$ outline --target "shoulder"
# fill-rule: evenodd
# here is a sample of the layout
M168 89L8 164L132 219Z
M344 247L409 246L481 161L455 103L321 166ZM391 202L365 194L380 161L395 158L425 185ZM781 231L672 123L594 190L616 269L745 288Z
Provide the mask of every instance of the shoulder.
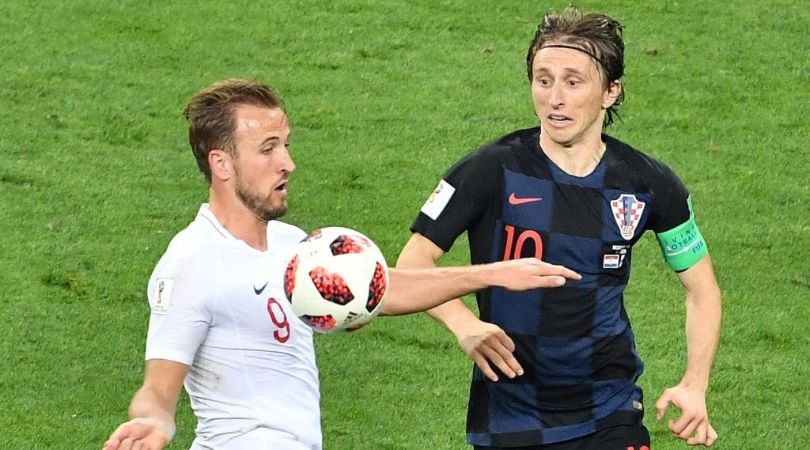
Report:
M478 153L488 156L495 157L503 157L527 149L533 149L538 146L539 138L539 127L522 129L511 132L479 148Z
M520 158L520 155L526 152L534 152L538 144L539 134L539 127L522 129L511 132L496 139L480 147L476 150L463 157L455 166L460 167L468 166L477 167L481 170L488 171L500 170L503 164L509 161Z
M671 168L664 162L622 141L604 134L604 138L609 150L615 159L624 163L629 173L642 178L647 184L658 185L675 181L680 183L677 176Z
M199 273L211 265L204 263L210 260L210 255L216 246L216 238L210 225L201 222L199 215L196 219L172 238L156 266L152 277L174 277L181 276L183 272Z

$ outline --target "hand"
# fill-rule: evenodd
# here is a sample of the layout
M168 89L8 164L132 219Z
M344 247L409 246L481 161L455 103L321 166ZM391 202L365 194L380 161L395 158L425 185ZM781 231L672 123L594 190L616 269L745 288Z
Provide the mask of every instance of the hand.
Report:
M500 328L496 325L476 319L464 327L457 335L460 346L475 363L487 378L494 382L498 381L498 377L490 365L490 361L504 374L510 378L523 375L523 369L513 355L515 345L511 338Z
M536 258L524 258L520 259L490 263L494 278L492 284L503 287L509 290L520 291L531 289L557 287L564 285L567 279L574 280L580 280L581 276L575 272L565 267L546 263Z
M690 445L701 445L710 446L714 443L718 436L710 423L705 402L705 391L701 389L690 388L680 384L679 385L666 389L655 404L657 421L662 419L669 404L673 404L681 410L681 416L676 420L668 420L668 429L678 438L684 440Z
M121 425L115 430L103 446L103 450L160 450L167 446L171 438L160 426L161 422L155 419L145 418L136 418Z

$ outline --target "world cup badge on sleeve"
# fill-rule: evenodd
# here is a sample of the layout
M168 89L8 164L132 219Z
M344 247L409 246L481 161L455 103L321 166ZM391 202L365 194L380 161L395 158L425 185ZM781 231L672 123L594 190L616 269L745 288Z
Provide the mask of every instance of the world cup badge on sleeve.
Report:
M645 207L645 203L640 201L633 194L621 194L618 198L610 202L613 215L620 230L621 235L625 240L629 240L633 238L636 229L639 223Z
M156 292L151 296L149 298L152 313L163 315L167 314L172 302L172 291L174 280L170 279L157 279Z

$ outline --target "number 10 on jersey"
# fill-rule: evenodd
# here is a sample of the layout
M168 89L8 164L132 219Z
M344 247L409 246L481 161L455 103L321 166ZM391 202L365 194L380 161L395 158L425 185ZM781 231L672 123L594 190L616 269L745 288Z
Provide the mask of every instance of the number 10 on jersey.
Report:
M512 225L504 225L504 229L506 234L503 256L503 260L509 260L530 257L535 257L542 260L543 250L543 243L540 233L534 230L528 229L519 229ZM531 251L533 247L534 252Z

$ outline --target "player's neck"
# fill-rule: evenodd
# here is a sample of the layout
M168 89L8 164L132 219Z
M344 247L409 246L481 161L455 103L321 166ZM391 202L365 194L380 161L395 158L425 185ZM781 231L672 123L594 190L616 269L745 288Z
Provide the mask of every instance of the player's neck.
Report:
M568 145L564 145L545 138L541 133L540 142L541 150L545 153L547 157L566 173L573 176L584 177L592 173L598 165L606 149L606 145L601 139L601 132L593 137Z
M232 236L244 242L249 246L259 251L263 251L267 250L267 222L257 217L236 198L224 198L226 194L219 192L215 189L211 189L209 199L209 208L216 218L222 227L226 229Z

